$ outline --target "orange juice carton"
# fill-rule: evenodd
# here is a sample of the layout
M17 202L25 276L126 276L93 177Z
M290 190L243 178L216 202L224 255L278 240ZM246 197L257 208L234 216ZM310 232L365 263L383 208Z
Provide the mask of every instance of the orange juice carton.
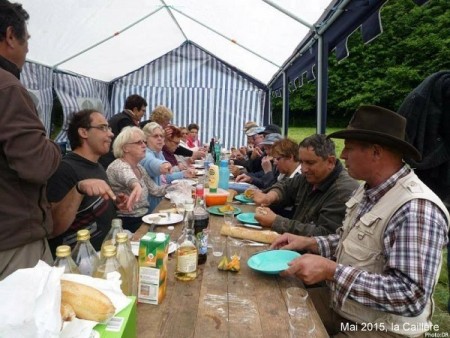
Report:
M139 274L138 297L138 302L159 305L165 297L167 285L167 275L168 247L170 238L168 234L149 232L141 238L139 248Z

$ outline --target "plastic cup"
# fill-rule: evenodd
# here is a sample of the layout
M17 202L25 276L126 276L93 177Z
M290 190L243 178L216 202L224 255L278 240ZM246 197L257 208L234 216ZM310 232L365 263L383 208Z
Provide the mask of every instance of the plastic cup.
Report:
M308 337L314 337L315 323L311 320L310 316L306 317L298 316L294 316L289 319L289 337L291 338Z
M300 316L302 312L309 313L307 305L308 294L306 290L302 288L298 287L291 287L286 290L288 312L290 316Z
M230 260L234 258L232 257L236 257L240 260L241 255L242 243L233 239L229 238L228 240L228 244L227 248L228 252L227 256Z
M210 237L210 242L212 246L212 250L213 256L218 257L222 256L224 252L225 242L225 238L219 235L215 235L215 236Z
M225 211L224 213L223 211L224 223L229 226L234 226L234 211Z

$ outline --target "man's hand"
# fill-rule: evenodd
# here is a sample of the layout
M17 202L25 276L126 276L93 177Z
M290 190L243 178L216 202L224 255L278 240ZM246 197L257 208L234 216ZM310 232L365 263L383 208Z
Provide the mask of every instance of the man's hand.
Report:
M300 279L306 284L309 285L328 280L330 281L334 279L334 276L337 265L337 263L321 256L313 254L305 254L288 263L289 268L279 274L284 277L289 276L295 276Z
M203 150L197 150L199 151L194 151L192 156L191 157L193 160L205 158L206 154L207 153Z
M106 200L111 199L114 201L116 200L116 196L106 181L99 179L86 179L78 182L76 186L79 193L90 196L100 196Z
M253 202L254 200L255 204L263 206L267 206L272 204L278 200L278 195L274 192L270 191L266 193L264 193L260 190L255 190L254 193L253 198Z
M257 207L256 210L255 215L255 219L264 227L271 227L277 215L269 208L263 207Z
M272 170L272 164L271 160L274 159L270 156L265 156L262 158L261 165L264 172L265 173L271 172Z
M314 237L310 237L300 236L289 233L284 233L273 241L270 247L272 249L280 249L293 250L297 251L306 250L313 253L318 253L318 246L316 241Z
M250 183L252 182L252 178L249 176L245 174L241 174L239 175L235 178L235 182L245 182Z
M183 170L183 177L186 178L192 178L196 177L196 173L195 169L186 169L188 170Z
M262 156L263 155L263 151L259 148L258 147L254 147L254 148L251 155L251 159L254 160L257 158Z
M129 196L123 193L118 193L116 196L115 204L117 208L118 209L122 211L128 211L127 207L128 199L129 201Z

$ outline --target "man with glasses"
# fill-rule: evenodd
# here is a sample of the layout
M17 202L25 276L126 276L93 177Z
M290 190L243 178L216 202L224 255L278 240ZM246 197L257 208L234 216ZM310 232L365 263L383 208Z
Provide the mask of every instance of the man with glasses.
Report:
M336 157L334 142L323 135L315 134L304 139L299 145L299 156L302 174L275 184L265 193L259 191L255 192L254 199L255 203L263 206L257 208L255 218L262 225L280 233L286 232L308 236L326 235L334 232L340 226L345 215L346 203L354 190L358 187L357 181L350 177L341 163ZM287 218L277 215L269 208L264 206L272 206L283 207L293 205L295 209L292 219Z
M76 232L81 229L88 229L91 234L91 242L96 250L100 250L104 238L109 230L112 219L116 216L115 207L122 208L130 208L131 199L123 195L114 195L108 183L108 179L104 168L99 162L100 156L105 154L109 151L113 135L106 119L101 113L94 110L82 110L71 116L67 132L72 151L64 157L56 172L48 182L47 197L51 203L54 226L52 237L49 241L53 254L58 245L64 244L74 246L76 242Z
M143 116L145 115L147 104L146 100L142 97L136 94L134 94L127 97L124 108L122 112L117 114L110 118L108 122L114 135L113 142L115 137L119 134L124 127L129 126L139 126L139 123ZM100 158L100 163L104 166L105 170L111 162L115 160L112 150L112 142L111 147L108 153L104 155Z
M46 237L52 230L52 221L48 203L45 194L46 181L53 174L61 159L60 148L46 136L45 128L40 120L33 100L19 80L21 70L25 62L30 35L28 34L26 22L30 17L20 4L0 0L0 110L1 114L0 135L0 281L18 269L34 267L40 259L52 264L52 259Z

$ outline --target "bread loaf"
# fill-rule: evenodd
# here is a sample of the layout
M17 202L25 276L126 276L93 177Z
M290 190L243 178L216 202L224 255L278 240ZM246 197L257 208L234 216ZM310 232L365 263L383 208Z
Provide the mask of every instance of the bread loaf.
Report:
M63 321L69 321L73 320L76 316L74 310L71 305L65 302L61 302L60 310L61 316Z
M115 312L115 308L109 298L104 294L95 288L82 284L65 280L61 280L62 299L62 303L66 303L70 305L78 318L100 322L102 322L112 317Z
M248 229L240 227L234 227L236 226L231 227L228 225L223 225L220 233L225 236L229 236L242 239L247 239L252 240L258 242L271 244L279 235L279 234L273 231L267 230L256 230Z

